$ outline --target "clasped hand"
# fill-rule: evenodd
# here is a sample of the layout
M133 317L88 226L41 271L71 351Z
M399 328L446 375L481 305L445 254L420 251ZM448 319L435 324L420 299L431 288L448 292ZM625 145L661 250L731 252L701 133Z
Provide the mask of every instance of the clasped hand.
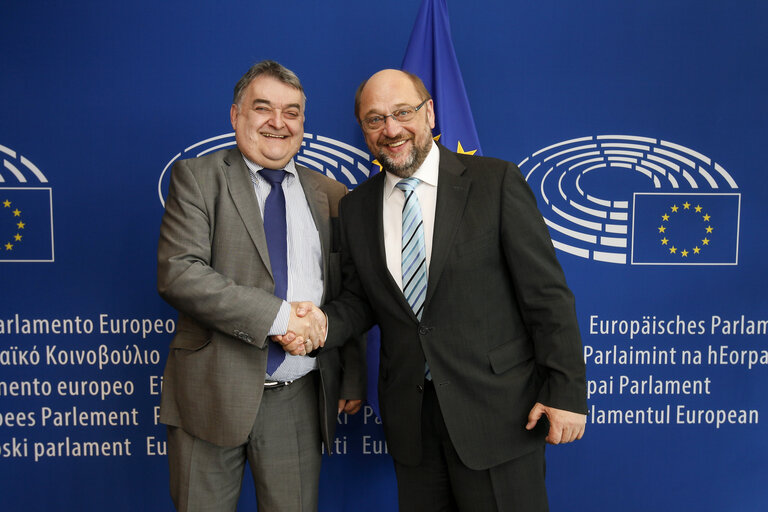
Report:
M327 322L325 314L311 302L291 302L291 311L286 334L272 337L273 341L280 343L284 350L292 355L305 355L324 345L326 336Z

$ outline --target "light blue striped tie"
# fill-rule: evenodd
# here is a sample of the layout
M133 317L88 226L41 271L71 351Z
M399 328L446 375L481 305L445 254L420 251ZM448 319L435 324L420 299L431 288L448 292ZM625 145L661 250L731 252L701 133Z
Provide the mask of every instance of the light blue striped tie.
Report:
M402 213L402 250L401 254L402 286L404 295L417 318L421 320L427 288L427 272L426 251L422 212L415 189L420 183L420 179L411 177L400 181L395 185L404 193L405 201ZM425 379L432 380L428 365L425 364Z
M427 273L426 252L422 214L418 199L415 193L415 188L420 183L419 179L411 177L401 180L396 184L397 188L403 191L405 198L402 214L402 250L401 254L402 282L403 292L417 318L421 319L427 287Z

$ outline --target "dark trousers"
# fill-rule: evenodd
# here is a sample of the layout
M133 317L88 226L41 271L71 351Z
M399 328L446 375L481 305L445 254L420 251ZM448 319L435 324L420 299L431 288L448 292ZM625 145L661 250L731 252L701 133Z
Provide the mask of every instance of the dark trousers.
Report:
M425 387L422 409L422 460L418 466L406 466L395 462L400 512L548 512L548 505L545 484L545 468L544 447L525 455L486 470L473 470L464 465L457 454L446 428L434 388L430 381Z

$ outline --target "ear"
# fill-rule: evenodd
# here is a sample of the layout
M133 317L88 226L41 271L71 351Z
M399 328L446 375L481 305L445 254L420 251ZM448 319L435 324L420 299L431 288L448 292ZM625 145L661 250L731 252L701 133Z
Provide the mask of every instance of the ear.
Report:
M236 104L232 104L230 111L230 118L233 129L234 130L236 131L237 119L237 118L239 114L239 108Z
M430 98L425 106L427 109L427 117L430 128L434 129L435 125L435 121L434 102Z

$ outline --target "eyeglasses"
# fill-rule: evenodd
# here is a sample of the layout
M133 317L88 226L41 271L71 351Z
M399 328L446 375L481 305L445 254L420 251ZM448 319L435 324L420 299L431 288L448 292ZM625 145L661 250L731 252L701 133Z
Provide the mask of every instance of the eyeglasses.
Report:
M396 110L389 115L373 115L362 120L362 127L367 131L371 132L376 131L385 126L386 122L386 118L391 117L396 121L400 123L404 123L413 119L418 111L425 105L429 98L427 98L415 107L408 106L402 109Z

